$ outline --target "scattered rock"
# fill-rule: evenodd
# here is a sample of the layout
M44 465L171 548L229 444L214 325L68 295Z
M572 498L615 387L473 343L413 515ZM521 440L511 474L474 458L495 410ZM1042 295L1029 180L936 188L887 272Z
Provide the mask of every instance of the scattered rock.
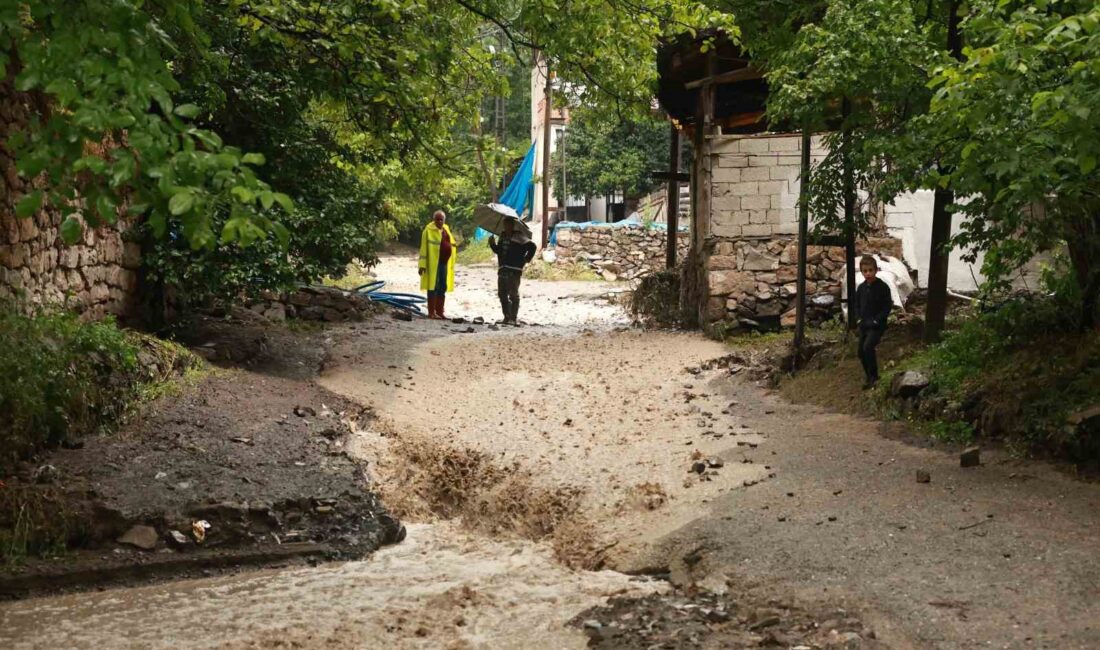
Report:
M719 458L716 457L706 458L706 465L711 468L720 468L724 466L724 462Z
M472 321L474 324L481 325L485 323L485 319L483 317L479 316L475 317Z
M791 636L779 630L768 630L763 636L760 642L761 646L776 646L789 648L797 645Z
M931 478L930 473L924 470L918 469L916 472L916 482L924 484L930 483Z
M964 468L975 467L980 465L980 447L971 447L964 450L960 455L960 466Z
M858 633L852 632L830 634L829 638L825 641L824 646L826 648L842 650L853 650L862 646L862 639Z
M467 322L465 318L463 317L455 317L451 319L451 322L455 324L463 324Z
M699 474L703 474L706 470L708 466L707 462L700 460L692 463L690 471Z
M145 525L134 525L129 530L116 540L119 544L127 544L143 550L153 550L156 546L158 536L156 531L153 527Z
M45 484L54 483L60 476L60 472L54 465L46 464L35 469L32 475L33 482L40 484Z
M754 631L777 625L781 622L779 615L769 614L757 619L749 628L749 629Z
M169 530L165 537L168 543L173 547L178 549L183 548L191 544L191 539L178 530Z
M299 417L316 416L316 410L309 406L295 406L293 413Z
M395 319L408 322L413 320L412 316L409 312L402 310L398 310L394 309L396 310L391 311L391 316Z
M920 372L911 370L895 375L891 383L890 394L896 397L905 398L914 397L918 395L929 385L930 381L928 377Z

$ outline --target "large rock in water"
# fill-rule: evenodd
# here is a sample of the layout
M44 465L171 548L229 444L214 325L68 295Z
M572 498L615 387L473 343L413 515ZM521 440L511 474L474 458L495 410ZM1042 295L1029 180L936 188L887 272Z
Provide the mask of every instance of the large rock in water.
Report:
M928 377L922 373L917 371L905 371L894 376L891 385L890 393L894 396L904 398L915 397L929 385L930 381Z

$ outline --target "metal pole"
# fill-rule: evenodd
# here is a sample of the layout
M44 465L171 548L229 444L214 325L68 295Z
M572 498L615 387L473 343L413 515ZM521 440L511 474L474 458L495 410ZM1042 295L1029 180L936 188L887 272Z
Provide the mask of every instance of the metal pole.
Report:
M541 231L543 248L547 247L549 236L549 201L551 126L551 91L552 93L550 62L548 57L544 57L545 65L544 118L544 134L542 188L542 198L543 210Z
M797 366L802 350L805 332L807 243L808 231L810 164L810 155L811 139L809 129L804 127L801 144L802 150L800 180L798 243L797 287L796 308L796 327L794 339L793 371Z
M561 207L563 211L562 220L568 220L568 200L566 166L566 150L565 146L566 138L566 127L563 126L559 143L561 150L562 180L562 203Z
M842 101L842 112L845 122L842 135L843 175L846 265L846 278L848 297L848 313L847 326L849 330L855 330L857 325L855 298L856 266L856 256L855 191L851 155L851 135L847 120L851 111L849 99L845 97Z
M670 138L670 160L669 167L671 174L668 184L666 203L667 244L666 249L666 268L670 270L676 266L678 235L679 183L675 177L679 173L680 155L680 133L676 126L670 122L671 133Z

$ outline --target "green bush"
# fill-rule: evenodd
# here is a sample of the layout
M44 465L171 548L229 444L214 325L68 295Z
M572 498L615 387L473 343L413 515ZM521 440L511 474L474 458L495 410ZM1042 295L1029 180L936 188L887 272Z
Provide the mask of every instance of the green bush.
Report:
M944 341L905 361L902 368L922 367L932 370L933 390L956 403L967 405L968 418L982 436L1002 437L1023 449L1073 456L1081 441L1066 438L1066 417L1076 410L1095 404L1100 394L1100 334L1080 331L1079 291L1065 268L1057 265L1044 271L1042 295L1019 296L988 304L985 311L966 321ZM952 439L962 432L958 428L939 432Z
M0 367L0 471L38 447L58 443L71 436L95 430L102 422L119 417L134 387L120 377L137 369L137 346L110 320L94 323L84 322L70 313L44 313L31 317L21 314L10 304L0 304Z

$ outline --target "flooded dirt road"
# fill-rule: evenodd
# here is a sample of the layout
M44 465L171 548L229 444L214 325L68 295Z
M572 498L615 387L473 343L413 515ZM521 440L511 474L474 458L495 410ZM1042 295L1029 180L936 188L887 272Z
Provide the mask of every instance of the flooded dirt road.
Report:
M695 647L1100 648L1100 486L1073 481L1044 466L985 452L982 467L962 470L952 455L884 438L877 423L793 405L706 362L725 355L725 347L695 334L631 331L608 283L523 283L522 328L490 328L470 321L496 317L493 269L460 268L459 289L448 301L448 314L466 318L464 323L380 319L331 329L333 343L318 384L374 411L356 424L349 451L363 460L385 503L409 525L408 539L363 561L0 604L0 645L20 647L529 647ZM632 599L673 587L630 573L667 575L677 587L737 595L731 614L708 612L690 635L636 643L661 626ZM412 261L390 258L378 270L395 291L416 287ZM636 628L633 636L600 636L610 621L596 618L586 634L564 624L575 617L613 616L615 626ZM796 627L779 632L794 602L809 608ZM698 605L669 600L672 619ZM915 483L916 469L930 471L931 484ZM619 596L607 610L588 609Z

